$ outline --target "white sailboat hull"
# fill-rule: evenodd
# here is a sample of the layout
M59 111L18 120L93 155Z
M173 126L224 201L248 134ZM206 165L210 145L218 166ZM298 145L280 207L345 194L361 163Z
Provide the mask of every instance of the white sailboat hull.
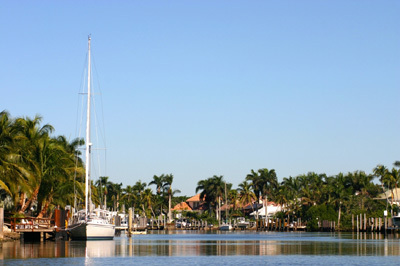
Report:
M115 232L115 226L112 224L101 224L89 222L83 222L76 224L70 226L72 227L68 230L70 233L70 235L73 240L107 240L107 239L111 240L114 238Z
M110 222L109 211L102 209L90 209L91 205L91 195L90 186L91 182L90 178L91 168L91 144L92 146L91 139L90 123L91 113L91 74L90 35L88 41L88 59L87 102L86 134L85 143L86 147L85 158L85 208L76 213L73 224L68 229L69 232L72 239L90 240L101 239L106 239L113 240L115 233L115 225Z

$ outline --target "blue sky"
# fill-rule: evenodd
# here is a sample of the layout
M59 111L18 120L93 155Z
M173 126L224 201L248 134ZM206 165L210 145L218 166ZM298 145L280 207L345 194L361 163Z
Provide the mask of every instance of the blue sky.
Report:
M400 98L400 1L276 1L3 1L0 10L0 110L8 110L13 117L41 115L44 122L55 126L55 135L64 135L71 139L76 137L76 112L87 50L87 35L92 34L92 49L101 90L107 139L107 173L112 181L132 185L137 181L150 182L153 175L174 174L174 186L185 195L193 195L198 181L216 175L221 175L236 187L252 169L275 169L280 179L313 171L330 174L359 170L370 172L378 163L391 167L394 161L399 160Z

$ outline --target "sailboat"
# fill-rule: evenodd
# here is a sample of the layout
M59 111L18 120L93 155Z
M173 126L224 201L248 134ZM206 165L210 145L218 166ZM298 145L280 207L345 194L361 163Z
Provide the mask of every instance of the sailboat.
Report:
M219 228L219 230L224 231L229 231L233 229L232 225L228 222L228 218L229 208L231 208L227 205L228 203L227 198L227 194L226 181L225 183L225 206L228 206L225 211L225 221Z
M107 210L98 208L94 210L91 203L90 190L91 157L91 131L90 129L91 125L90 121L91 115L91 61L90 44L91 38L89 35L88 40L88 71L87 94L86 134L85 143L86 147L85 160L86 158L85 167L85 208L79 211L74 215L72 224L67 229L72 239L85 240L107 239L112 240L115 234L115 226L111 223L109 213Z

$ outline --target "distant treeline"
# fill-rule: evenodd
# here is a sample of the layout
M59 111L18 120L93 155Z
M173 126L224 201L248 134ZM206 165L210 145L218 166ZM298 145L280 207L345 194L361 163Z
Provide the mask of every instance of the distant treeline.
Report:
M398 211L397 205L393 203L400 181L399 168L400 162L396 161L393 168L389 169L382 165L377 165L371 174L360 171L329 176L312 172L294 177L285 177L282 182L278 182L278 178L274 169L251 170L235 190L232 184L224 180L223 176L214 176L199 181L195 190L200 193L206 204L206 211L200 216L211 219L221 220L220 209L223 204L230 204L232 214L241 215L241 206L264 199L283 205L284 209L279 215L290 220L300 217L308 221L311 225L319 219L337 221L338 225L349 226L351 214L365 213L371 217L382 217L384 209ZM51 136L54 129L51 125L41 125L41 117L37 116L33 119L26 117L12 119L7 111L2 111L0 116L0 197L6 211L14 215L27 215L43 217L50 217L56 207L75 206L82 206L84 198L84 169L81 154L78 148L84 144L84 139L67 140L64 136ZM140 180L123 188L123 183L112 183L109 177L99 177L91 186L93 202L97 205L102 204L113 210L121 210L122 206L135 208L135 213L149 217L164 214L172 219L171 208L176 204L187 199L187 197L176 197L175 194L180 191L172 188L173 174L164 174L159 176L154 175L152 180L148 185ZM378 195L389 190L390 200L377 200ZM193 216L199 216L199 214L189 214ZM154 188L154 193L150 186Z

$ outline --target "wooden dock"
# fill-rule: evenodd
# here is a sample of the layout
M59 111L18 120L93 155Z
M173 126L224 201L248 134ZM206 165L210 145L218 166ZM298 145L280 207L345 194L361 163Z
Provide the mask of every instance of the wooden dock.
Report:
M32 241L36 241L45 240L49 238L54 236L57 230L57 228L54 223L54 219L44 218L26 217L24 218L10 218L9 223L11 227L11 231L21 234L24 240Z

